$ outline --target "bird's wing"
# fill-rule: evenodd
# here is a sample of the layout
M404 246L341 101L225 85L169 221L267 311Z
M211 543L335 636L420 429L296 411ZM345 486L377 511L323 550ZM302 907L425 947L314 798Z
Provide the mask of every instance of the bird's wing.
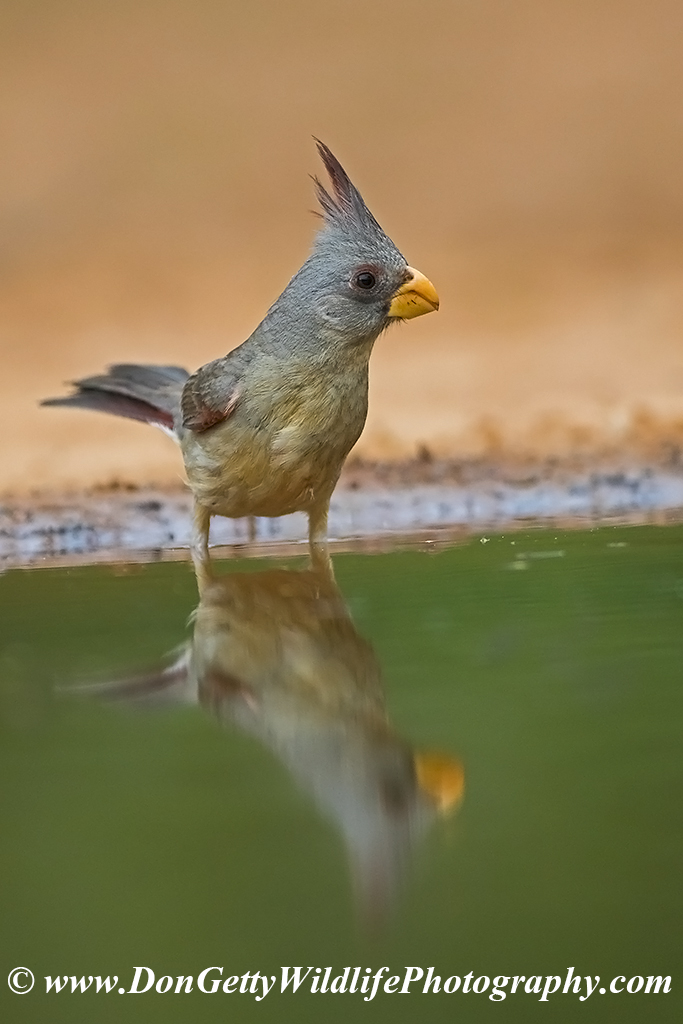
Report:
M183 389L181 400L182 423L185 428L198 432L202 432L228 419L234 411L243 392L243 377L244 369L243 360L233 358L233 352L226 356L204 365L189 377Z

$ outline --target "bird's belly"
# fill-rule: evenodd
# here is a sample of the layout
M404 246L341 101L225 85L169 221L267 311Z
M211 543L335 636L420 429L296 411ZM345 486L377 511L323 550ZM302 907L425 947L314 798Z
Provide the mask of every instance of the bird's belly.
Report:
M232 517L253 516L280 516L296 511L308 511L319 502L328 499L336 483L344 460L360 431L345 429L323 439L311 434L310 430L296 423L291 423L267 435L219 427L209 433L194 436L183 446L188 480L196 499L204 506L216 514Z

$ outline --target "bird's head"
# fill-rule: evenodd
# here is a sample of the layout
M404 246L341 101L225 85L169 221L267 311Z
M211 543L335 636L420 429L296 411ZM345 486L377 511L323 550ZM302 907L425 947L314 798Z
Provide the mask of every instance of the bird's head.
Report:
M312 254L293 281L300 300L337 335L350 342L373 341L390 323L413 318L438 309L439 299L435 288L424 275L412 268L375 219L341 165L326 145L316 140L318 150L330 178L329 192L317 178L313 179L322 211L323 226L317 236Z

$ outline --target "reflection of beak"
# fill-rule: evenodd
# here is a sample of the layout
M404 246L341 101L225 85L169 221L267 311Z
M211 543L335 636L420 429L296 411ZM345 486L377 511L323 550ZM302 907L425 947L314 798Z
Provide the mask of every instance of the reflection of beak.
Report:
M414 763L416 776L419 788L430 797L440 812L444 814L456 808L462 799L464 788L464 769L460 762L446 755L428 752L414 754Z
M411 277L394 293L387 316L404 319L411 319L439 309L439 297L433 285L423 274L411 267L406 268Z

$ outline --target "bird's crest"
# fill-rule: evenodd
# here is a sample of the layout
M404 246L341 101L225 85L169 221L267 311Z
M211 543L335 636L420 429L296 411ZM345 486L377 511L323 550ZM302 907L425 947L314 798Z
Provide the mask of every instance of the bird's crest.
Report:
M346 230L353 229L364 231L378 232L384 237L384 232L367 207L360 193L351 181L341 164L327 146L319 140L315 139L318 151L330 178L331 192L330 194L317 177L313 176L317 197L321 205L325 222L331 226L338 226Z

